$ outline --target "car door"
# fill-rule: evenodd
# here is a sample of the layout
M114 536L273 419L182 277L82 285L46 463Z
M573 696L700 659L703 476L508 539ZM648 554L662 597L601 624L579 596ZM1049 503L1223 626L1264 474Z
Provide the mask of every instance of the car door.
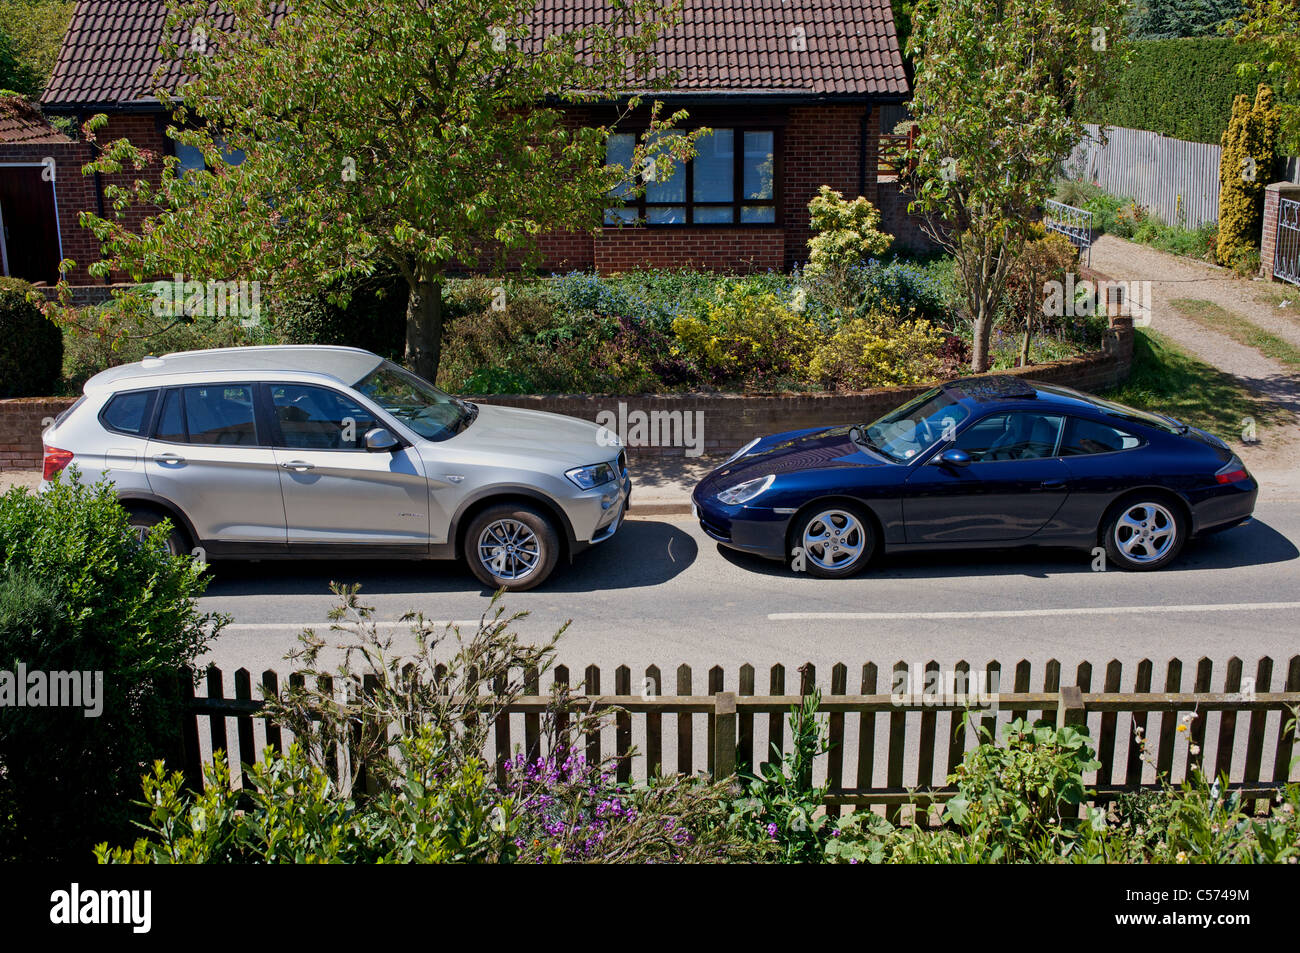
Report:
M275 448L291 550L339 545L384 546L427 551L429 543L429 487L418 452L412 446L402 446L392 452L368 452L365 447L365 434L379 424L374 413L353 397L332 388L311 384L281 382L266 384L267 401L275 433Z
M146 448L145 471L152 492L176 504L189 517L203 546L284 548L286 541L285 517L276 457L268 435L258 427L255 410L255 385L248 383L213 383L171 388L165 392L154 433Z
M915 467L905 484L903 505L907 543L979 543L1017 540L1031 536L1051 520L1068 495L1068 470L1058 455L1063 416L1036 412L998 412L973 421L957 435L952 446L969 454L972 462L964 468L939 464L937 452L926 464Z

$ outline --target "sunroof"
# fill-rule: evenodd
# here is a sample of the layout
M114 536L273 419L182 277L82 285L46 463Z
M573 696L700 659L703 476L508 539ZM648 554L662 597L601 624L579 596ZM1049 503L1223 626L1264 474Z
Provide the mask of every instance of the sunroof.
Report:
M977 401L994 401L1021 398L1032 398L1036 396L1036 390L1033 385L1016 376L1008 375L992 375L958 380L945 385L945 389L951 392L956 396Z

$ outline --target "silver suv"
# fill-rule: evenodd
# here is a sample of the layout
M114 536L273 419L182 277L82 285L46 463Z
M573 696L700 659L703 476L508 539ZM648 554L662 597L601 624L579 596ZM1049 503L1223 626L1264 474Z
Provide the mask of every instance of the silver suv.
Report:
M405 369L362 349L321 346L277 346L182 352L105 370L86 383L83 397L44 432L46 481L74 461L86 479L109 479L141 535L163 520L172 521L167 543L176 554L196 550L209 558L463 558L480 581L492 589L525 590L544 582L559 560L610 538L619 528L629 503L631 484L617 436L593 423L559 415L469 402L444 393Z

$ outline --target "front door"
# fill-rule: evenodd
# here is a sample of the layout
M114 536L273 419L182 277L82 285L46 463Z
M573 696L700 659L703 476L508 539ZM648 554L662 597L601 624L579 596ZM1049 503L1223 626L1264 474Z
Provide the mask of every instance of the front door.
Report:
M0 166L0 264L5 275L33 282L44 282L52 285L58 281L58 265L62 257L57 222L54 183L47 180L42 166Z
M969 453L972 462L963 468L939 465L937 454L926 464L917 467L907 481L903 503L908 543L983 542L1014 541L1034 535L1055 515L1068 495L1069 470L1058 456L1062 417L1029 412L998 413L973 422L957 435L954 446Z
M278 429L275 454L279 468L290 547L302 549L339 544L426 548L429 543L429 487L419 455L412 446L393 452L370 452L365 449L365 432L379 425L370 411L348 395L327 387L294 383L268 384L271 409Z

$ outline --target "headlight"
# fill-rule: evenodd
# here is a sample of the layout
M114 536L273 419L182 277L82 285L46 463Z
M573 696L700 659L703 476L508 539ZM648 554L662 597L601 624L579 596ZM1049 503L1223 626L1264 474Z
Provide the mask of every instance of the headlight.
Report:
M768 489L774 481L774 475L767 476L747 481L724 490L717 494L717 500L729 505L743 504L753 499Z
M724 462L724 466L742 457L746 454L758 443L761 438L756 437L748 443L743 446L734 453Z
M616 477L616 471L608 462L569 469L565 474L567 478L581 489L586 490L614 481Z

